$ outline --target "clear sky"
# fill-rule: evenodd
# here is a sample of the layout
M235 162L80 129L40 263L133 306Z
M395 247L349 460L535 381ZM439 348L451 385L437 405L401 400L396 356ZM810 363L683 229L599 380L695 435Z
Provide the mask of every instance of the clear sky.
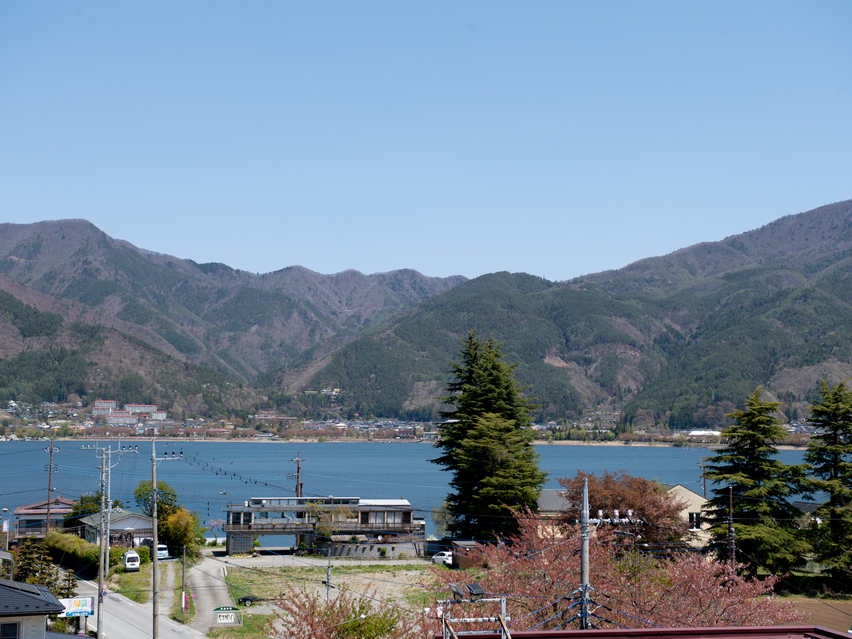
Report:
M407 267L438 276L520 270L556 281L620 266L702 241L717 240L820 205L852 198L852 1L530 2L208 1L9 1L0 3L0 222L22 223L84 217L111 236L153 251L262 273L298 264L325 274L353 268L369 274Z

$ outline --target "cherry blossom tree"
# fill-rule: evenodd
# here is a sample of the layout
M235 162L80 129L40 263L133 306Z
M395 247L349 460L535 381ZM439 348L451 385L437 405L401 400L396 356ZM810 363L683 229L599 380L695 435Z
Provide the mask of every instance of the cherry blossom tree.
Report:
M277 629L284 629L276 636L312 639L375 639L389 637L396 639L420 639L440 631L440 623L434 613L427 613L423 607L382 601L377 598L375 589L359 594L344 584L336 588L334 596L327 602L325 593L309 587L294 588L276 603L282 612L278 614L278 622L273 625Z
M778 601L772 594L777 577L759 580L738 574L744 566L724 564L713 558L694 553L678 552L658 556L616 541L614 531L600 527L592 539L589 564L590 572L593 623L598 627L687 627L777 625L802 621L804 617L794 610L792 603ZM436 579L446 584L478 582L490 597L506 597L511 630L545 630L579 627L578 586L580 582L579 529L545 522L530 513L518 517L519 533L501 543L480 546L472 552L482 569L462 573L436 568L432 571ZM495 615L498 604L483 604L476 616Z

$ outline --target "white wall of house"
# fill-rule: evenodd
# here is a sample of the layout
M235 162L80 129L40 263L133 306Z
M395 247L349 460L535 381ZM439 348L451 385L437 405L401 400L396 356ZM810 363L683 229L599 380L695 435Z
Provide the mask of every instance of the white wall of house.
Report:
M0 617L0 624L15 623L19 624L20 639L45 639L46 619L44 615L31 615L29 616L20 616Z

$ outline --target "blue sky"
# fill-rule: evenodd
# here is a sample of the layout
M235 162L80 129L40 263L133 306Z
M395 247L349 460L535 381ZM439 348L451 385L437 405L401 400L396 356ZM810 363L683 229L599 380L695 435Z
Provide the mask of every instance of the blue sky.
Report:
M632 261L756 228L780 217L852 197L852 2L833 2L318 2L62 2L0 2L0 222L28 223L46 219L85 218L113 236L153 251L263 273L296 264L327 274L351 268L370 273L409 267L436 276L516 270L558 280L626 265Z

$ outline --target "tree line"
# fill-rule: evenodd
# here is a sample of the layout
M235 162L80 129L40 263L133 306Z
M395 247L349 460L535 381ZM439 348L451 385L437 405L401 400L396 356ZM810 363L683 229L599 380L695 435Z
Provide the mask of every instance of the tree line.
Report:
M749 398L744 409L729 414L735 424L721 433L728 443L707 460L705 476L715 487L704 514L712 524L711 530L717 554L727 560L733 546L736 560L748 563L753 574L760 568L779 574L801 566L810 558L825 568L834 579L846 583L852 576L852 437L852 393L844 382L831 386L821 380L819 400L813 403L807 422L815 428L801 464L785 464L779 459L777 446L787 435L776 416L781 402L765 401L759 386ZM812 498L817 494L826 496L809 517L792 503L796 497ZM733 522L734 543L730 544L728 527L729 507Z

